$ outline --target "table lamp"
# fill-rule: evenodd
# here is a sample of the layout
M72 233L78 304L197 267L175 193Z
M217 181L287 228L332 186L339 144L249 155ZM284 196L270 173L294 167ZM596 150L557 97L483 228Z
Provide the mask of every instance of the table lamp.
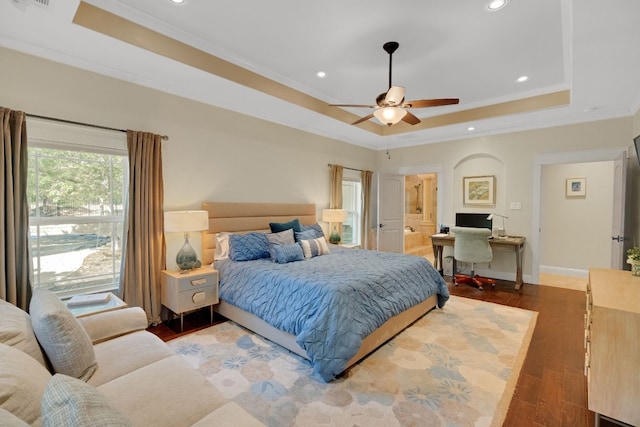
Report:
M494 216L496 216L502 218L502 227L498 232L498 236L501 237L505 237L506 235L505 223L505 219L509 219L507 218L509 217L498 214L492 213L487 218L487 220L492 220Z
M339 244L341 240L336 224L340 225L347 220L347 214L346 210L340 209L324 209L322 215L322 221L327 222L333 225L333 229L331 234L329 238L329 242L333 244Z
M189 233L193 231L202 231L208 229L208 215L207 211L173 211L164 213L164 228L165 232L184 232L185 241L182 247L176 257L176 264L181 272L186 272L190 270L201 266L201 262L197 259L197 255L195 251L189 243Z

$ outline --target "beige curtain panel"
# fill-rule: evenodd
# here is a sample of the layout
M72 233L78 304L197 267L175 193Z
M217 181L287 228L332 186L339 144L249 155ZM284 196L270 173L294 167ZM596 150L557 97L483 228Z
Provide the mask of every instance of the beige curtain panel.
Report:
M126 221L126 250L121 277L121 285L122 297L127 304L142 307L146 313L150 324L161 323L160 285L161 272L165 267L165 259L166 249L164 236L163 211L163 186L161 136L145 132L127 130L127 139L129 158L129 194Z
M342 190L343 166L337 165L331 165L331 176L330 199L330 209L342 209Z
M361 234L362 238L361 247L365 249L371 249L370 242L370 224L371 194L372 178L373 172L365 170L361 172L363 205L362 206L363 211L362 213Z
M2 178L2 197L0 197L0 234L2 238L0 249L0 298L9 302L27 311L32 293L31 285L32 281L31 257L29 251L29 209L27 197L27 167L28 163L26 117L25 113L20 111L13 111L7 108L0 107L0 144L2 148L0 155L0 174Z

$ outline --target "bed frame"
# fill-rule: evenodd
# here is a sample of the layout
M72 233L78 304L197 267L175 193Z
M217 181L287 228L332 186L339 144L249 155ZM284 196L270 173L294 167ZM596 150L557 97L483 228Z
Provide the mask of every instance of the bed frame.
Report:
M270 231L269 222L287 222L297 218L302 224L311 225L316 222L316 204L304 203L242 203L220 202L202 202L202 209L208 211L209 223L209 229L203 233L202 239L203 249L203 265L209 265L214 261L215 239L215 234L221 232L229 232ZM381 326L364 339L359 351L347 364L345 370L353 365L428 312L437 306L437 296L433 295L421 303L391 318ZM296 342L295 336L277 329L256 316L222 300L214 309L221 315L303 357L309 359L308 355Z

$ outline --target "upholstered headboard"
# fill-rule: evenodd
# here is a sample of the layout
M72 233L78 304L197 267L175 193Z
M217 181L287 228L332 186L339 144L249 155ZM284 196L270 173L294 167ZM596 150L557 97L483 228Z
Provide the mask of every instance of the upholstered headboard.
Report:
M208 211L209 223L209 229L202 234L202 250L203 266L213 263L216 239L214 234L222 232L270 231L269 222L287 222L298 218L301 224L310 225L316 223L316 205L312 203L244 203L222 202L202 202L202 210Z

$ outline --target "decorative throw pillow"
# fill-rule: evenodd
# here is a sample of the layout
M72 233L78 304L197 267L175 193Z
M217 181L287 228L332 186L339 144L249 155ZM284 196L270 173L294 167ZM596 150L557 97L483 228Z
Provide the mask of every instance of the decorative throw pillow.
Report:
M300 242L305 258L308 259L318 256L328 254L330 253L327 243L324 237L314 239L310 240L303 240Z
M216 246L214 252L214 260L221 260L229 258L229 238L232 233L225 232L221 232L216 234L215 239L216 237Z
M281 264L297 261L303 261L304 259L303 251L300 245L296 243L280 245L274 245L274 261Z
M0 329L0 342L16 348L23 351L31 356L46 367L45 359L32 328L30 317L27 313L14 305L3 300L0 300L0 319L2 319L2 326Z
M42 401L42 427L68 426L87 427L129 427L133 424L110 404L106 397L93 387L77 379L64 375L56 374L51 379L46 387Z
M314 238L323 237L324 237L324 232L321 226L317 223L315 223L315 224L307 226L308 225L301 225L301 231L303 232L307 231L312 230L316 233L315 234Z
M301 230L299 219L295 219L289 222L283 223L269 223L270 228L272 233L280 232L289 229L293 229L294 232L300 232Z
M232 234L229 239L229 257L234 261L246 261L270 257L268 243L265 233L251 232L243 235L237 234Z
M30 425L39 425L41 417L41 402L46 386L52 376L39 362L16 348L0 343L0 407L10 412ZM6 425L0 422L0 425Z
M295 238L296 242L299 242L303 240L312 240L319 237L316 232L315 230L311 229L308 230L299 232L295 232Z
M275 245L283 245L295 243L293 229L288 229L282 232L266 234L267 242L268 240L269 252L272 260L276 262L276 258L273 249Z
M78 321L59 298L49 290L37 287L33 294L30 304L30 313L33 330L40 344L52 365L54 372L69 375L87 381L95 371L97 366L93 345L88 334Z

